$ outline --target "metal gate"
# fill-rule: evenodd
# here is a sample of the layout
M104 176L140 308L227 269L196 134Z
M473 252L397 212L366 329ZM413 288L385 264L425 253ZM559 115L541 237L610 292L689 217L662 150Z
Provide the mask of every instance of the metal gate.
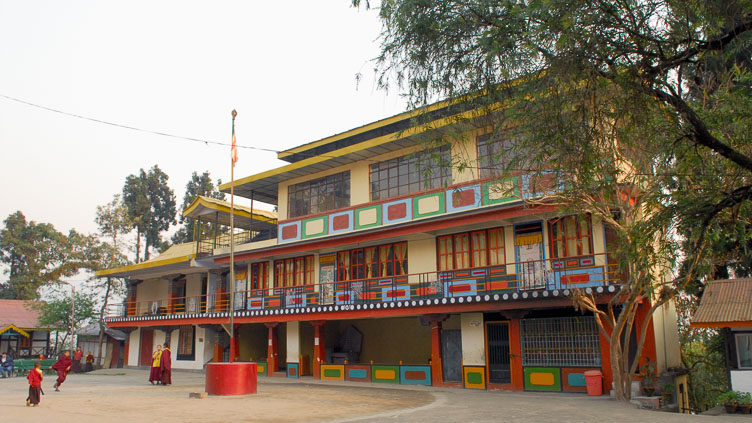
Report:
M462 355L461 330L442 330L441 335L442 363L443 381L448 382L462 382Z
M486 329L487 356L488 370L488 379L490 383L503 384L507 384L511 383L510 355L509 326L508 322L486 322Z

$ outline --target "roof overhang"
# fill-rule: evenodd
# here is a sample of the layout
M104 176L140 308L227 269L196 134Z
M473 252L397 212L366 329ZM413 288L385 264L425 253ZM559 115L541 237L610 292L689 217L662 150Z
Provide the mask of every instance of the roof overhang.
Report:
M230 227L231 204L226 201L199 196L183 211L183 216L191 218L205 218L209 221L216 221L220 224ZM252 221L253 227L259 229L274 229L277 222L277 214L273 212L255 209L251 212L251 208L238 205L234 205L234 226L249 228Z
M741 278L739 279L718 280L707 282L705 291L690 323L690 327L697 328L752 327L752 278Z
M220 185L220 190L227 193L233 185L235 194L267 203L276 205L278 201L278 186L281 182L328 170L383 154L415 146L424 140L418 136L433 131L444 131L453 126L488 116L502 108L500 103L495 104L478 109L472 102L460 102L452 104L443 102L418 111L405 113L337 135L280 153L280 158L293 161L287 165Z
M1 329L0 330L0 335L12 330L13 331L27 338L30 338L30 334L12 324L9 325Z

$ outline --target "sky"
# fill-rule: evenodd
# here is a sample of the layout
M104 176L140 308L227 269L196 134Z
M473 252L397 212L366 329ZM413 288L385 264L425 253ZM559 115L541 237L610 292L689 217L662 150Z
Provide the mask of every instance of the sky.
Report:
M387 93L374 87L373 58L378 54L380 25L376 11L351 8L349 0L301 1L55 1L0 1L0 94L62 111L139 128L228 143L231 139L231 109L237 109L236 133L239 145L281 150L339 133L405 111L405 102L394 92ZM0 97L0 219L20 209L29 220L52 223L59 231L74 229L87 233L95 232L95 206L105 204L121 191L126 176L157 164L168 174L179 205L192 171L209 171L215 180L230 181L230 148L168 138L95 123L25 105ZM240 148L236 179L283 165L273 153ZM356 84L356 73L362 73L363 79Z

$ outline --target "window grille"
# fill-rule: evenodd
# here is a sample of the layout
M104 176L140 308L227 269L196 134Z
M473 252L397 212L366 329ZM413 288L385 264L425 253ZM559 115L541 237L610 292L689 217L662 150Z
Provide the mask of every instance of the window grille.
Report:
M584 316L580 317L570 317L527 319L521 320L521 336L522 358L523 366L546 366L599 367L601 363L600 342L599 334L596 322L592 316Z

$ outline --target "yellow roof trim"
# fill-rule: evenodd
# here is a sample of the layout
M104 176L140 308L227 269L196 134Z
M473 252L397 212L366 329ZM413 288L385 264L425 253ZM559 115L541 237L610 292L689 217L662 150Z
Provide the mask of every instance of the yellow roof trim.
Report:
M153 260L143 262L127 266L116 268L100 270L95 272L95 276L106 276L117 273L127 272L139 270L143 270L157 267L167 265L180 263L188 261L192 258L192 253L186 256L182 256L164 260L158 260L158 257Z
M27 338L30 338L30 334L12 324L11 324L6 327L1 330L0 329L0 334L2 334L12 329Z
M476 109L472 109L459 114L446 117L424 124L407 129L397 134L388 134L330 152L324 155L312 157L277 168L254 175L239 179L234 181L234 186L237 187L252 182L281 174L331 159L347 155L358 151L377 146L418 134L434 129L448 125L454 122L459 118L468 118L476 114L487 114L487 112L480 112ZM233 183L225 183L218 188L223 191L229 189ZM501 103L497 103L489 107L489 111L494 111L501 107Z
M401 113L354 129L319 140L307 143L278 153L278 158L280 159L315 148L319 146L333 142L387 125L406 119L411 118L426 112L430 112L463 101L461 99L451 101L447 100L435 103L425 107Z
M201 206L224 213L231 214L231 208L230 204L222 200L210 199L203 196L198 196L183 212L183 216L187 216L197 208ZM259 213L257 208L253 213L255 220L272 223L276 223L276 217L270 217L275 212L264 212L269 215ZM234 205L234 214L242 217L251 218L250 208L244 206Z

